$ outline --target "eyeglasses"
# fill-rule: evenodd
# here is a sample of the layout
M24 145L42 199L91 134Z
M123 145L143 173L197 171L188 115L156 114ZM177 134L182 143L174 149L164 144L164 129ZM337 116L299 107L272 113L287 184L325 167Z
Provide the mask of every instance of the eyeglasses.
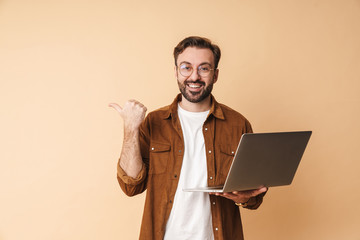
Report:
M187 63L183 63L178 67L181 75L185 77L189 77L193 72L193 68L191 64ZM200 76L205 77L209 76L210 72L214 70L216 70L211 68L211 65L206 63L201 65L197 68L197 72Z

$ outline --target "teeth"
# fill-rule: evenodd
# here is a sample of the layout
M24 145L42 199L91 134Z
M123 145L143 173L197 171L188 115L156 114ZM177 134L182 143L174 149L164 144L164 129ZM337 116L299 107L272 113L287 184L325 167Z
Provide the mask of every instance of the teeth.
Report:
M188 85L192 88L200 88L202 86L191 84Z

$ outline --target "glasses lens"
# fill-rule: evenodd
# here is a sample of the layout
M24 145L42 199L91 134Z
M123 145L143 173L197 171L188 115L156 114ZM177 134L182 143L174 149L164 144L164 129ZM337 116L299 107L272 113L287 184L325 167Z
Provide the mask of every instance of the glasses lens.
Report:
M180 74L185 77L186 77L190 76L193 70L192 66L191 65L191 64L186 63L182 63L179 67Z
M202 64L204 65L200 65L198 68L198 71L199 75L204 76L202 77L208 76L212 69L211 70L211 65L207 64Z

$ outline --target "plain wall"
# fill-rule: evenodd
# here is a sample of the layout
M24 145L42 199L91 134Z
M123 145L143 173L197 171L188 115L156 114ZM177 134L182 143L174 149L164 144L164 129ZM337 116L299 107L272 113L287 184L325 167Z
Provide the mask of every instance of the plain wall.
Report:
M217 100L234 108L248 118L256 132L312 130L313 134L292 185L270 189L261 208L255 211L241 210L246 239L291 240L314 239L360 239L359 171L360 167L360 0L316 0L294 1L283 0L235 1L200 0L196 1L164 1L81 0L49 1L0 0L0 240L138 239L144 195L128 198L121 192L116 179L116 165L120 152L123 134L123 124L119 115L106 105L110 102L124 103L128 99L136 99L144 103L150 111L170 103L178 92L173 66L172 52L175 45L188 35L198 35L210 38L221 47L223 55L220 64L220 75L213 92Z

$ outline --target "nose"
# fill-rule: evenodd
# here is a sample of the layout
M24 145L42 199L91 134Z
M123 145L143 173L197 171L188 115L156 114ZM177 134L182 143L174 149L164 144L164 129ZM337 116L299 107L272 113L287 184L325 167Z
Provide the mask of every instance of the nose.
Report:
M195 81L200 79L201 77L199 74L198 69L196 68L194 68L191 74L188 78L190 80Z

